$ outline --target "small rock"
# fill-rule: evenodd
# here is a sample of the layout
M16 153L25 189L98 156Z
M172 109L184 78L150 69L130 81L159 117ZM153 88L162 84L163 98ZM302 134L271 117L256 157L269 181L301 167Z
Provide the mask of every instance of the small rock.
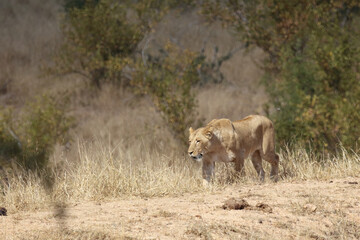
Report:
M315 212L317 208L317 206L312 204L306 204L305 206L304 204L304 209L308 211L309 212Z
M0 208L0 216L7 216L7 210L5 208L1 207Z
M245 209L251 206L243 199L239 199L231 198L227 200L226 200L223 206L223 209L233 209L238 210Z
M344 181L345 184L358 184L358 182L354 181Z
M256 208L265 212L272 213L272 209L268 204L262 203L258 203L257 205L256 203Z

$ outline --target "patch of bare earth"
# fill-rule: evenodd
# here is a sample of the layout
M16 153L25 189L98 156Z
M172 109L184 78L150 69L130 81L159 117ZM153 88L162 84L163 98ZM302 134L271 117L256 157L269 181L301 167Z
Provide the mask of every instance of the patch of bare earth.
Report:
M346 179L336 179L329 181L306 181L237 185L230 186L223 190L209 191L205 193L189 194L179 197L148 198L150 199L138 198L100 202L89 202L69 203L64 209L30 212L8 212L8 216L0 216L0 239L360 239L360 183L360 178L350 178ZM234 209L225 207L225 203L232 204L236 201L241 204L246 203L243 208Z

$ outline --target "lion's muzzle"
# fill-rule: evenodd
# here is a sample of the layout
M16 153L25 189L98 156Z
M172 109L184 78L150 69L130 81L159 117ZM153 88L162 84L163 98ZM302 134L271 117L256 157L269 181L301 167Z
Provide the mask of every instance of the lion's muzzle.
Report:
M202 159L203 154L201 154L201 153L197 155L193 155L193 152L189 152L190 157L194 159L196 161L201 161Z

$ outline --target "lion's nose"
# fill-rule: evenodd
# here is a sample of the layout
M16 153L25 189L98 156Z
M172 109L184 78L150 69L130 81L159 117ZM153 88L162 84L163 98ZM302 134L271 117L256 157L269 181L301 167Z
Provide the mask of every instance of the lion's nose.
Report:
M189 152L190 157L191 156L193 152Z

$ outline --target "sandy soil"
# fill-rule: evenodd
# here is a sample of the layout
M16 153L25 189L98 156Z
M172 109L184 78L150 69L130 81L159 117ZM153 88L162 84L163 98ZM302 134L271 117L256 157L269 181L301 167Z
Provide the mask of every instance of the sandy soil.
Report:
M8 212L8 216L0 216L0 239L171 239L360 239L360 178L349 178L324 181L282 182L278 183L252 184L230 186L223 190L211 191L206 193L190 194L178 197L148 198L150 199L138 198L99 202L82 202L68 204L64 210L60 208L56 210L41 210L33 212ZM221 208L228 198L243 199L252 206L262 203L267 204L271 207L271 211L254 207L241 210L231 210Z

